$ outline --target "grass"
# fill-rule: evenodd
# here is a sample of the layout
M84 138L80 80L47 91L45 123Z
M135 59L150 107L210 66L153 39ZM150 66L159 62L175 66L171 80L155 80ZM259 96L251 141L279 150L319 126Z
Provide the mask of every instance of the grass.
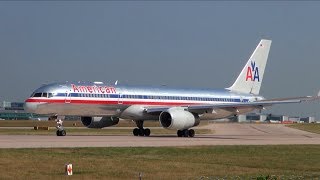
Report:
M69 128L71 129L66 128L67 134L68 135L132 135L132 129L120 129L122 128L116 129L99 129L79 128ZM0 129L0 135L55 135L56 131L56 129L55 128L51 128L48 130L33 130L30 126L30 129ZM160 129L152 129L151 127L151 135L158 134L176 134L176 130ZM197 129L196 132L198 134L211 134L214 132L208 129Z
M0 127L25 127L42 126L56 127L56 122L54 121L46 121L28 120L4 120L0 121ZM127 120L120 120L118 124L114 127L136 127L136 125L133 121ZM63 123L65 127L84 127L80 120L76 120L78 121L64 121L64 123ZM160 127L160 125L158 121L147 121L143 124L147 127Z
M320 125L318 122L317 124L313 123L308 123L304 124L294 124L286 125L289 127L299 129L301 130L310 132L320 134Z
M54 135L56 131L56 121L47 121L25 120L5 120L0 122L0 127L13 127L9 129L0 129L0 135ZM106 128L102 129L76 128L79 127L84 127L80 121L65 121L63 124L67 131L67 135L112 135L110 134L117 135L132 135L132 129L136 127L135 122L122 120L117 125L112 127L130 127L127 129L110 129ZM153 129L153 127L160 127L159 122L155 121L146 121L144 124L145 127L151 127L151 134L176 134L176 130L160 129ZM207 129L200 129L195 130L197 134L210 134L215 133L211 130ZM33 130L33 126L49 127L49 130ZM30 127L30 129L19 129L18 127ZM206 126L207 121L201 124ZM16 130L14 127L17 127Z
M28 120L1 120L0 123L0 127L25 127L44 126L54 127L56 126L56 122L54 121L46 121ZM136 125L133 121L127 120L120 120L118 124L113 127L136 127ZM64 121L63 125L66 127L84 127L80 120L76 120L78 121ZM157 121L145 121L144 124L145 127L160 127L160 123ZM201 125L207 125L209 121L205 121L200 124Z
M215 146L193 147L168 147L146 148L60 148L54 149L50 148L46 149L0 149L0 169L1 179L110 179L137 179L140 171L142 174L142 179L212 179L220 178L229 179L247 179L270 176L285 179L315 179L320 177L320 145L282 145L278 146ZM73 166L74 175L70 177L64 176L64 164L72 162Z
M4 120L0 121L0 127L29 127L40 126L44 126L55 127L56 126L56 122L54 121L46 121L28 120ZM82 123L79 121L65 121L64 124L64 126L69 127L83 127Z

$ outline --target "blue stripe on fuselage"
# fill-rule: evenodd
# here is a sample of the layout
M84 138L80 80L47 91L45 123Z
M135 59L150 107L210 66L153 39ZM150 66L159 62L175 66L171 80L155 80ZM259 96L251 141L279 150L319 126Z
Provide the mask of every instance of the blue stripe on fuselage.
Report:
M232 102L241 102L241 100L238 98L227 98L207 97L196 97L176 96L153 96L139 95L121 94L121 98L124 99L143 99L162 100L180 100L199 101L213 101ZM80 93L71 93L70 92L69 97L77 97L96 98L119 98L119 94L98 94ZM66 97L66 93L58 93L53 96L55 97ZM242 99L242 103L243 102L249 102L249 99Z

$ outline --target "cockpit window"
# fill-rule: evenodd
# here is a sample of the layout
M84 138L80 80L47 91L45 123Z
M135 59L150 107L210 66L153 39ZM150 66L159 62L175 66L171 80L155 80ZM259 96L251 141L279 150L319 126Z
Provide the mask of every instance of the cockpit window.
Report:
M41 97L42 95L42 93L35 93L34 92L33 97Z
M30 96L33 97L44 97L48 98L53 97L53 93L49 93L43 92L45 93L34 93Z

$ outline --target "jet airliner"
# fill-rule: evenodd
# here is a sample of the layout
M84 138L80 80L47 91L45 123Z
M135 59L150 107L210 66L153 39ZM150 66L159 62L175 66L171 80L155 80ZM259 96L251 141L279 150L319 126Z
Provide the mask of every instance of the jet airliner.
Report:
M56 118L69 115L76 116L80 116L82 124L89 128L102 128L115 125L119 122L119 118L133 120L138 127L133 129L133 136L150 136L150 129L143 127L144 121L153 120L158 120L161 126L168 129L176 129L178 137L194 137L195 131L191 128L199 125L201 120L211 120L230 117L247 113L254 110L260 110L266 107L274 104L295 103L312 100L318 97L307 96L303 97L274 99L267 99L259 95L260 88L262 82L271 44L271 40L266 40L262 39L247 62L233 85L227 88L219 90L201 89L183 89L163 87L152 87L134 86L111 84L100 82L74 82L54 83L45 85L35 90L29 98L25 102L25 108L28 112L50 116Z

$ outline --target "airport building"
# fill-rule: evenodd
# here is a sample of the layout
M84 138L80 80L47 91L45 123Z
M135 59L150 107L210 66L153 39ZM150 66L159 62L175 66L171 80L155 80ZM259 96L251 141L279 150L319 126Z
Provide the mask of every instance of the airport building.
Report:
M4 102L0 102L0 120L48 120L49 118L48 116L44 115L39 115L31 113L26 112L24 109L24 102L12 102L2 101ZM81 118L77 116L67 116L66 115L65 120L78 120Z
M23 107L24 103L22 102L10 102L4 101L0 103L0 120L23 120L35 118L39 118L39 116L34 114L25 112Z
M230 119L231 121L236 122L256 122L263 123L261 122L270 123L316 123L315 118L316 117L292 117L284 115L265 114L249 113L250 114L240 115L239 115Z

